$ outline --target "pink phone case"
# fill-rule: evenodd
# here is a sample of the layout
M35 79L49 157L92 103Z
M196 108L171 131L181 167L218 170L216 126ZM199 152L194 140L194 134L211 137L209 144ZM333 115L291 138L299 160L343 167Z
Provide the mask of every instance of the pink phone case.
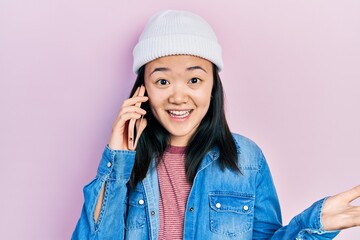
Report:
M131 150L135 150L138 140L142 131L138 133L136 131L136 123L137 119L132 119L129 121L128 130L128 148ZM145 92L145 87L142 85L139 90L139 92L137 96L144 96ZM140 107L141 105L141 103L139 102L135 104L135 106ZM143 119L143 115L140 119L139 127L140 126Z

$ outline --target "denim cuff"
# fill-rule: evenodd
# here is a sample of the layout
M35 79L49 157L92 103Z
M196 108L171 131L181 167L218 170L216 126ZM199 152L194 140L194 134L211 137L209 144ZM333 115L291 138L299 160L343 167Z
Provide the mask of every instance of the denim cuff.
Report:
M104 150L98 169L98 175L101 177L105 177L109 179L116 180L129 180L133 167L135 160L135 156L136 152L127 150L114 150L110 149L108 145L107 145Z
M310 234L315 234L320 235L325 239L332 239L338 235L340 231L329 231L323 230L323 225L321 219L322 210L324 203L327 198L327 197L316 202L310 207L296 217L296 220L302 230L300 234L300 235L304 236Z

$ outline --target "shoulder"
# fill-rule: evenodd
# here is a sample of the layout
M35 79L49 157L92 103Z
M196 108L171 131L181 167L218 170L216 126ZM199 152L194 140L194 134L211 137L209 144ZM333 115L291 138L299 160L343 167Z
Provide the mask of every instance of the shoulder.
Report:
M243 169L247 169L260 170L265 161L265 159L261 149L255 142L248 138L242 135L234 133L232 133L233 138L237 147L238 156L238 160L241 168Z
M261 151L260 147L252 140L242 135L236 133L232 133L232 135L238 150L238 152L249 155L255 154L259 154Z

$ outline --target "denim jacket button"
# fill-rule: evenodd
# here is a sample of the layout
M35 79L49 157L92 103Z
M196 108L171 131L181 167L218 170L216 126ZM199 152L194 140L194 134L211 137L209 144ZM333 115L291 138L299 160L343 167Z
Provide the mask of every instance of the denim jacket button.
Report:
M112 164L111 162L108 162L107 165L108 168L110 168Z
M249 209L250 208L246 205L244 205L243 208L244 211L248 211Z
M144 200L142 199L141 199L137 202L141 205L145 204L144 203Z
M151 211L151 215L154 216L155 215L155 211Z
M222 206L221 205L220 203L216 203L215 207L216 205L216 209L217 207L218 209Z
M191 211L189 212L192 212L194 211L194 208L192 207L191 206L189 210Z

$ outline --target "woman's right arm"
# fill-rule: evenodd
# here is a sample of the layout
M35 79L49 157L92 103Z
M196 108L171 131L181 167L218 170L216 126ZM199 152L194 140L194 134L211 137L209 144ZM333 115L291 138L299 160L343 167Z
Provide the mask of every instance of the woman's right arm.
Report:
M130 178L135 158L135 151L129 151L127 144L127 133L128 123L130 119L140 119L146 112L135 104L147 101L147 97L136 97L140 89L139 87L133 97L125 100L114 123L111 136L109 141L109 145L105 148L98 170L97 175L94 180L84 187L84 203L80 219L73 234L72 239L124 239L124 231L126 210L127 184Z
M97 175L94 180L84 187L84 203L80 218L72 237L73 240L78 239L123 239L124 237L125 218L126 212L127 186L131 173L135 157L135 151L119 150L112 150L107 146L105 149L99 166ZM95 210L98 205L98 216L95 215Z

